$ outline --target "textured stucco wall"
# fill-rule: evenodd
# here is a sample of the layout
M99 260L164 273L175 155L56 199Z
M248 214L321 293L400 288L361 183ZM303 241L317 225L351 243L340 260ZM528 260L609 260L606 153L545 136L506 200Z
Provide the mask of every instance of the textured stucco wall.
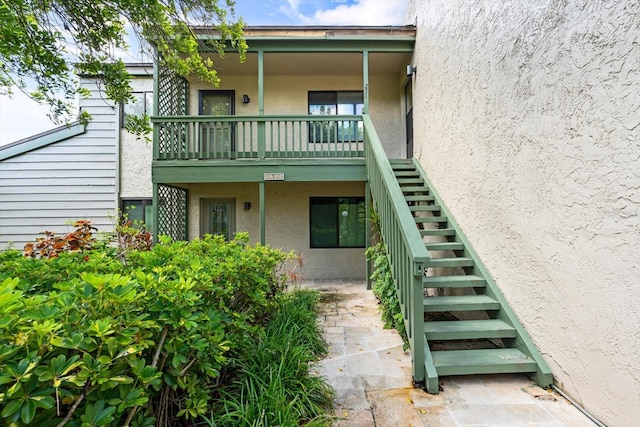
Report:
M640 8L638 1L483 1L413 0L406 22L418 24L415 58L415 139L417 156L553 370L558 385L609 426L635 426L640 418Z
M308 115L308 91L329 90L362 90L362 76L358 75L266 75L264 84L265 114L282 115ZM394 158L404 156L405 134L403 123L401 104L402 87L398 76L385 74L370 75L370 114L388 155ZM220 73L222 81L219 90L235 90L236 115L258 115L257 77L253 75L226 75ZM190 81L190 114L198 114L199 91L212 88L197 81ZM242 94L248 94L251 100L249 104L241 104Z
M334 249L311 249L309 243L309 198L316 196L364 196L364 182L320 183L298 182L267 182L265 186L266 230L265 235L267 245L287 251L294 251L302 257L304 264L302 275L304 279L326 279L331 278L354 279L364 279L366 275L365 270L364 248ZM257 183L231 183L227 184L194 184L189 187L189 221L190 239L200 236L200 203L203 198L236 198L236 231L248 231L253 242L260 241L259 191ZM249 211L244 211L243 202L249 202L253 205Z
M120 197L137 198L148 198L152 197L151 165L152 159L152 143L144 141L144 138L139 138L123 129L120 130ZM133 77L131 81L132 90L135 92L153 92L153 79L151 75L146 77Z

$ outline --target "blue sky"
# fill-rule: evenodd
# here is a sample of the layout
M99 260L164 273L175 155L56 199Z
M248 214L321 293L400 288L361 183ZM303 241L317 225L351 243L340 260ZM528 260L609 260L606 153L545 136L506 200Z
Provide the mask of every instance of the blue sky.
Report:
M247 25L402 25L409 0L236 0L236 15L243 18ZM48 107L39 105L20 93L16 93L12 98L0 96L0 146L47 130L56 126L47 119ZM132 62L138 60L133 56L125 55L123 60Z

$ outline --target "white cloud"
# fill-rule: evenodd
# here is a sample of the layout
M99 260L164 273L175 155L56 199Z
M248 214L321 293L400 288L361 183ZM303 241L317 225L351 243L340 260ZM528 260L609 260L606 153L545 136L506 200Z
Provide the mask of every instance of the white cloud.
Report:
M299 15L302 22L308 25L364 25L368 26L395 25L402 25L407 10L408 0L355 0L355 4L339 4L333 8L317 9L312 16ZM299 10L300 0L289 0L289 3L293 10Z

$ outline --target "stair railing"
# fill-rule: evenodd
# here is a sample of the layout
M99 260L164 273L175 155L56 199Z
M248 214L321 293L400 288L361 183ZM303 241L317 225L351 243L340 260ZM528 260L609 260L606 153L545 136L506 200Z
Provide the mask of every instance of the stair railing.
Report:
M414 381L421 382L425 380L425 351L423 287L423 279L425 264L430 258L397 180L370 117L366 113L363 117L365 158L370 190L378 212L382 238L385 244L409 341L412 360Z

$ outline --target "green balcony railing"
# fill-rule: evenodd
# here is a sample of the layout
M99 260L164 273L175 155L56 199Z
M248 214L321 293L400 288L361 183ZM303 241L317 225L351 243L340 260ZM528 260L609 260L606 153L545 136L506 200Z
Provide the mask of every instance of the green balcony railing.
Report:
M154 128L154 160L260 159L273 158L327 158L364 157L364 152L362 115L311 116L160 116L151 118Z
M423 293L424 289L422 280L425 264L429 259L429 255L411 214L407 208L407 204L369 115L363 115L365 147L365 157L370 189L379 217L382 237L387 249L387 255L389 259L411 350L413 365L413 377L415 381L423 381L425 377L425 347Z

